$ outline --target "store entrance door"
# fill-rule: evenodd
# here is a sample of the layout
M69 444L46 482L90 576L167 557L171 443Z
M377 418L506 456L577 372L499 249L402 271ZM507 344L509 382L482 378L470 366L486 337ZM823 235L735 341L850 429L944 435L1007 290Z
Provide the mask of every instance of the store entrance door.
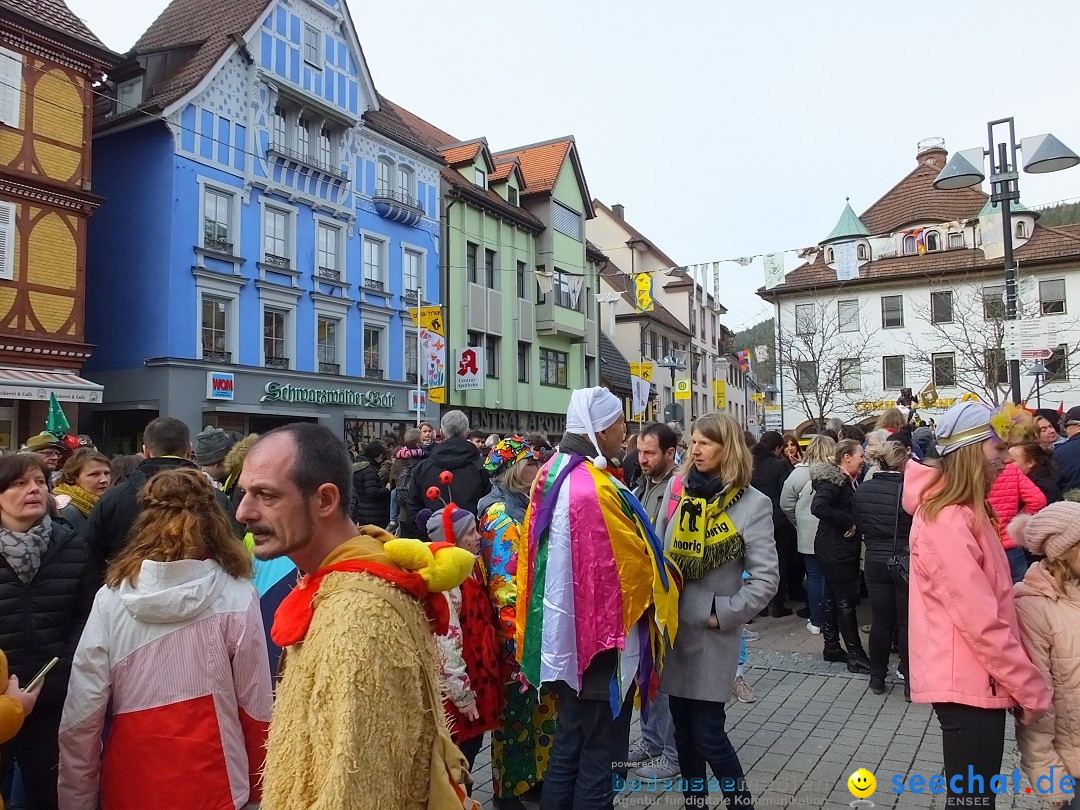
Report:
M17 416L18 410L14 400L0 400L0 453L9 451L17 447L17 431L18 427Z

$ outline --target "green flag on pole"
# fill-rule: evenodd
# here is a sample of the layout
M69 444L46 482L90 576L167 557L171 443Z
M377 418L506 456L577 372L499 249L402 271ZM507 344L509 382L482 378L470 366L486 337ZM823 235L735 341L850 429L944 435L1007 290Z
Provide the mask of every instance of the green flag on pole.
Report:
M67 435L70 429L70 425L59 402L56 397L55 393L51 393L48 415L46 425L46 431L51 433L59 439Z

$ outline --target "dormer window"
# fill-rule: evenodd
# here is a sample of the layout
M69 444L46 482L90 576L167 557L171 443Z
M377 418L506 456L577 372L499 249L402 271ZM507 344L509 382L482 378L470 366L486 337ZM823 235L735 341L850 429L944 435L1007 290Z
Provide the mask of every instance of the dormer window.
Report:
M834 261L834 250L831 248L827 248L825 254L825 260L827 264L832 264Z
M964 234L961 232L951 232L948 236L948 245L950 249L957 249L964 248L965 242Z
M513 205L518 205L518 190L512 186L507 186L507 198L509 203Z
M120 83L117 88L117 114L123 114L138 107L141 103L143 99L143 77L139 77Z
M904 236L903 245L903 255L913 255L917 254L917 244L915 236L911 235Z
M474 183L478 188L487 189L487 176L485 171L480 168L474 168Z
M858 260L867 260L867 250L866 245L860 243L857 247L857 256Z
M1022 221L1016 223L1016 239L1027 239L1027 230L1026 223Z
M309 25L305 25L304 40L304 58L305 62L318 68L322 68L322 36L319 30L315 26Z
M926 235L926 251L939 251L941 248L940 238L938 232L934 231L929 231Z

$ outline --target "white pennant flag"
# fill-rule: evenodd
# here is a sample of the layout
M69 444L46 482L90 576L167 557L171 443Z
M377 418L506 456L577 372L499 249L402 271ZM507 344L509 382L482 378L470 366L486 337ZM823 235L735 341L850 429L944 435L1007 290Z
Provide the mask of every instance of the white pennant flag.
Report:
M838 244L834 246L834 265L838 281L845 281L859 278L857 251L856 243L852 241Z
M785 274L785 253L774 253L764 256L764 263L765 289L772 289L784 282Z
M720 261L712 262L712 272L714 305L718 302L719 297L720 277Z
M569 276L570 300L571 308L575 310L578 308L578 301L583 285L584 278L581 276Z
M648 405L650 391L651 387L650 383L640 377L631 376L632 396L632 416L637 416L644 412Z

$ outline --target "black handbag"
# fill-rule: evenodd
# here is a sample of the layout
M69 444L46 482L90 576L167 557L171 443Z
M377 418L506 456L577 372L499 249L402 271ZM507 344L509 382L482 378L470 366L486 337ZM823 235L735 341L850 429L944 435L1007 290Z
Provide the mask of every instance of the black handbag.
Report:
M899 550L898 523L903 493L903 479L901 483L897 496L897 503L894 521L894 547L892 556L887 560L887 567L896 584L909 585L909 554L901 554Z

